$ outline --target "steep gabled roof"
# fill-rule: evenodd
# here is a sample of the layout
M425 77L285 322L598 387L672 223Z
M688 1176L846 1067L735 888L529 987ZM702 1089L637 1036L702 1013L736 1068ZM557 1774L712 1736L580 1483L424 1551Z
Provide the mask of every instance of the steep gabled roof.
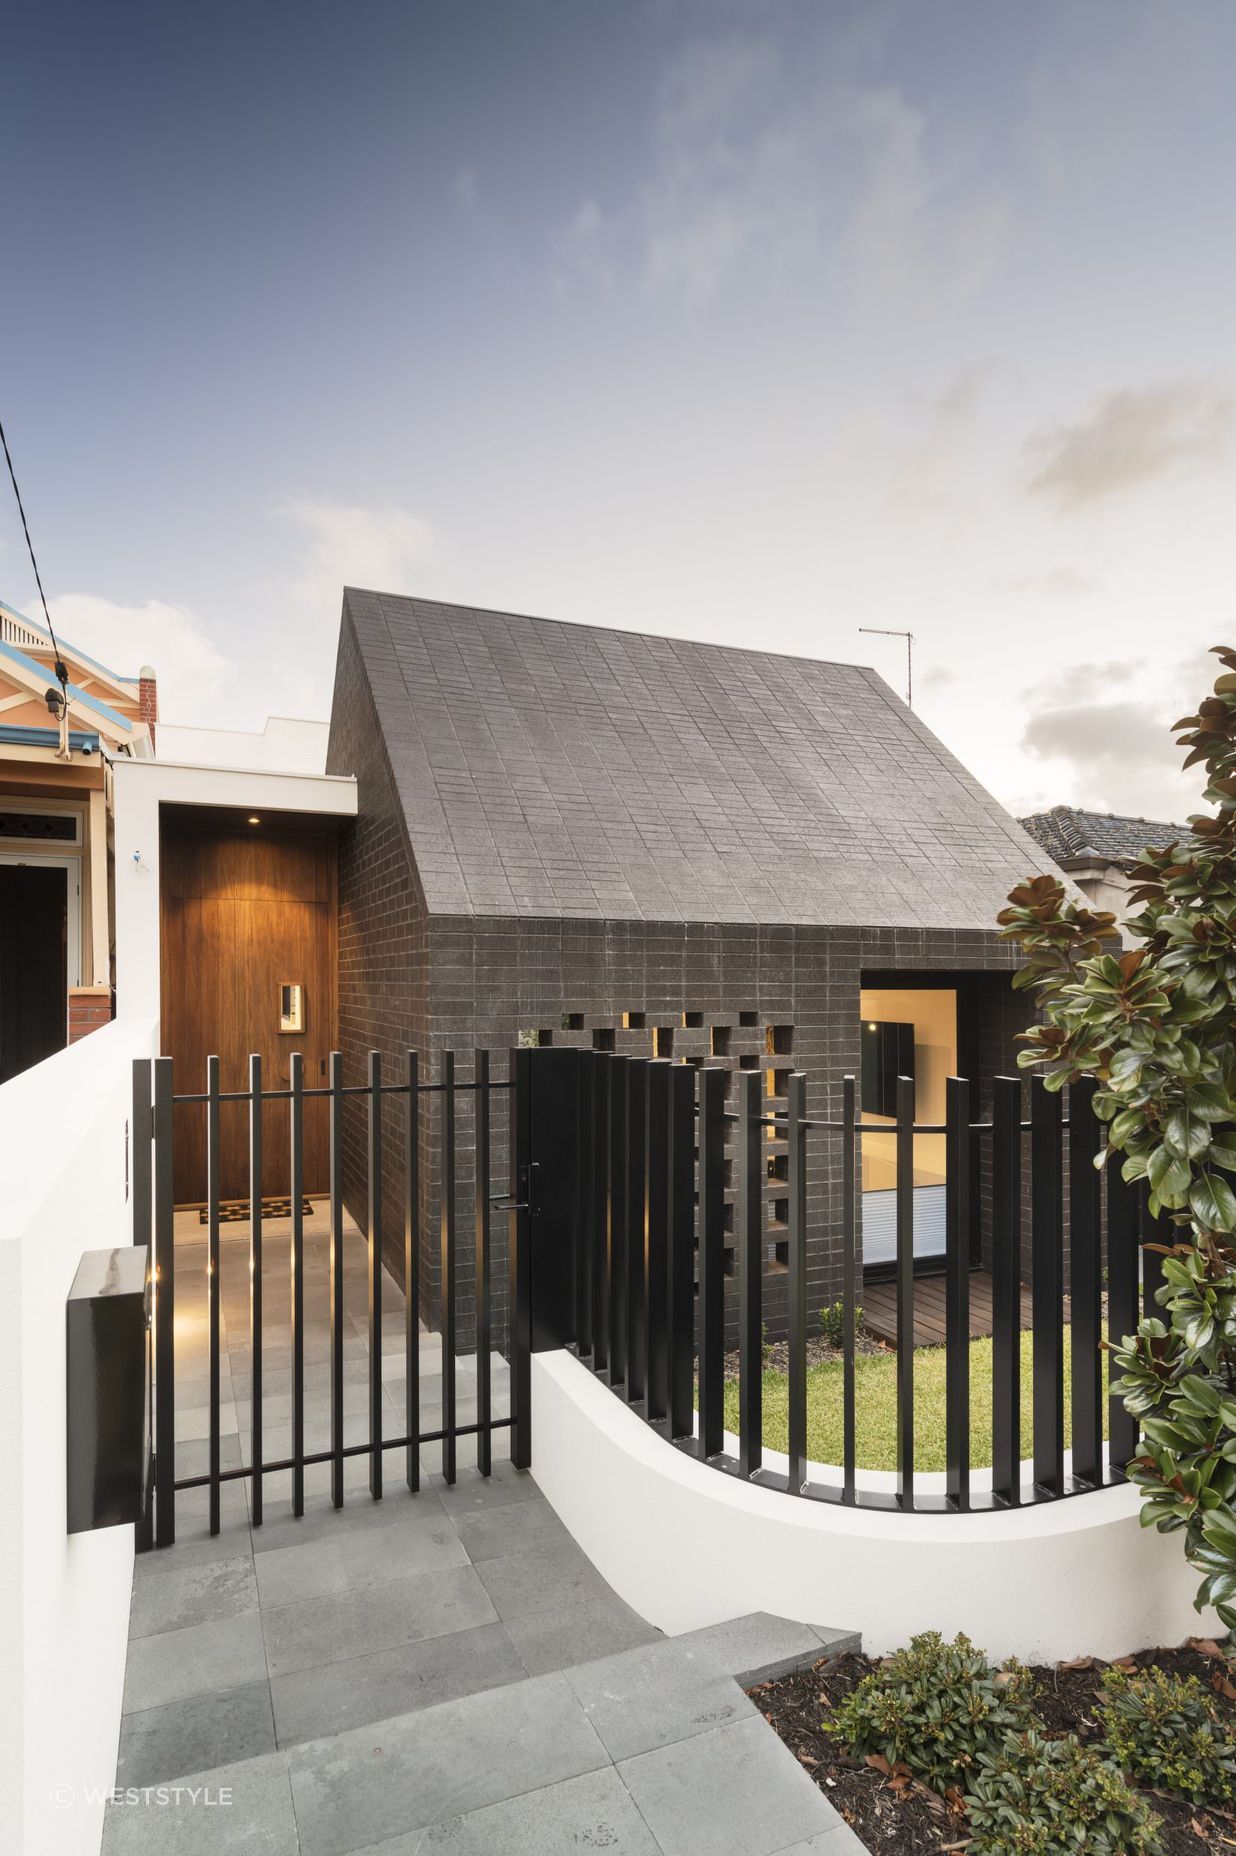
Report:
M1148 847L1164 848L1189 834L1188 826L1147 820L1143 818L1096 812L1065 806L1052 807L1049 811L1025 817L1021 822L1029 834L1059 864L1066 866L1070 861L1095 860L1127 865L1139 860Z
M870 669L545 620L348 588L344 593L341 660L352 636L371 691L429 908L433 914L989 929L1011 885L1043 866L1042 851ZM335 725L328 767L350 773L337 759Z

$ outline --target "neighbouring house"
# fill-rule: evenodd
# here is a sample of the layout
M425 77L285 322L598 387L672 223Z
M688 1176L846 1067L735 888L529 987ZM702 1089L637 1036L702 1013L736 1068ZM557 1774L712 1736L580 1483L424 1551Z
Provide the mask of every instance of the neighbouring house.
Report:
M153 752L158 695L152 670L124 677L91 659L66 639L57 640L69 677L66 704L55 673L56 651L46 630L0 603L0 1084L110 1019L112 1007L112 927L109 856L109 762L118 758L148 759Z
M1095 908L1115 913L1127 945L1137 940L1123 927L1130 910L1131 871L1149 847L1164 848L1188 834L1187 826L1060 805L1021 820L1025 830L1071 880Z
M1015 956L993 927L1010 887L1043 866L1043 852L871 669L345 589L327 767L358 780L358 817L339 835L338 1029L348 1071L358 1078L371 1048L394 1067L411 1047L433 1068L449 1049L468 1068L476 1048L555 1042L728 1068L760 1070L771 1104L781 1105L791 1069L806 1073L810 1114L836 1115L843 1075L861 1076L863 1119L886 1124L897 1073L915 1076L917 1120L941 1122L946 1076L972 1077L982 1107L994 1075L1010 1070L1027 1006L1009 987ZM840 1294L841 1181L830 1162L808 1176L809 1308ZM863 1141L863 1264L876 1275L892 1268L894 1155L892 1135ZM915 1142L916 1256L922 1269L939 1268L944 1239L943 1136L920 1135ZM785 1322L786 1169L780 1142L768 1141L766 1314L774 1335ZM398 1143L390 1142L383 1219L386 1260L402 1278L404 1215ZM422 1228L434 1230L439 1206L438 1142L431 1111L423 1117L420 1179ZM359 1118L346 1131L344 1181L350 1208L364 1220L364 1130ZM430 1243L422 1246L423 1307L436 1308L436 1263ZM467 1257L460 1258L460 1328L469 1334ZM983 1180L975 1179L973 1241L977 1247Z

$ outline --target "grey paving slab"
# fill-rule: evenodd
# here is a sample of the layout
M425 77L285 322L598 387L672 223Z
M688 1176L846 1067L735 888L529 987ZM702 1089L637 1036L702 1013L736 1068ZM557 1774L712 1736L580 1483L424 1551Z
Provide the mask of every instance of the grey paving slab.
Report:
M446 1511L451 1515L505 1505L512 1502L544 1500L540 1490L530 1471L515 1469L507 1460L495 1463L491 1476L486 1478L473 1468L464 1469L453 1486L447 1487L435 1470L428 1479L428 1486L436 1490Z
M840 1820L790 1752L759 1716L725 1725L620 1762L617 1769L666 1856L772 1856L786 1847L834 1827Z
M124 1712L137 1712L203 1693L240 1687L267 1678L267 1664L260 1616L256 1611L132 1640L129 1647L123 1702Z
M477 1571L500 1617L507 1621L537 1612L572 1606L610 1595L610 1589L591 1561L570 1538L541 1550L533 1550L481 1562Z
M230 1558L212 1558L196 1561L179 1559L174 1550L154 1556L156 1563L150 1572L135 1582L130 1618L130 1636L136 1638L257 1609L258 1598L252 1556L246 1540L244 1553Z
M611 1767L456 1817L371 1847L362 1856L469 1856L577 1856L581 1850L605 1850L616 1856L661 1856L661 1852L623 1784Z
M833 1827L808 1840L798 1842L777 1853L776 1856L869 1856L868 1847L858 1836L850 1826L839 1818Z
M256 1558L256 1585L264 1608L347 1592L420 1573L440 1572L469 1563L464 1545L438 1504L419 1509L406 1510L397 1526L354 1528L338 1517L335 1528L308 1542L265 1551Z
M240 1688L226 1689L122 1716L116 1782L118 1787L150 1785L185 1774L254 1758L276 1750L276 1738L269 1683L262 1681Z
M521 1617L506 1619L505 1626L530 1675L578 1664L659 1640L659 1633L611 1591L604 1596L581 1604L533 1612Z
M684 1634L675 1641L705 1650L745 1688L804 1667L824 1657L860 1646L860 1637L855 1633L822 1629L765 1613L755 1613Z
M454 1525L473 1562L477 1563L530 1549L539 1552L554 1544L565 1544L572 1538L548 1502L542 1497L486 1508L457 1511L453 1517Z
M132 1802L107 1806L100 1856L241 1856L299 1856L300 1848L285 1755L278 1753L175 1779L164 1802L138 1794Z
M283 1746L345 1730L522 1680L530 1673L502 1624L494 1623L275 1677L271 1684L278 1741Z
M445 1571L418 1575L354 1591L264 1610L262 1616L270 1674L274 1676L496 1621L497 1614L475 1570L467 1565Z
M569 1681L612 1759L619 1761L757 1714L755 1708L733 1677L725 1671L708 1647L681 1638L667 1639L565 1670Z
M403 1718L292 1748L287 1754L304 1856L337 1856L609 1765L604 1749L563 1676L550 1675L431 1708Z
M335 1538L344 1527L349 1534L358 1534L369 1529L401 1524L410 1518L419 1525L418 1517L430 1514L440 1523L446 1513L433 1490L423 1490L413 1497L401 1478L392 1481L380 1501L374 1501L367 1491L346 1498L342 1510L335 1508L329 1493L306 1493L304 1515L294 1516L288 1502L272 1501L267 1507L262 1525L252 1528L252 1545L255 1556L324 1538Z

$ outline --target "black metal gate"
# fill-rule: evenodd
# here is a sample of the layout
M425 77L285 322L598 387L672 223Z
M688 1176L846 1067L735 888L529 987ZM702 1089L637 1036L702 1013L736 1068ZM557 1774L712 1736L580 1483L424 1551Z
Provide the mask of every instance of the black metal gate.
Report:
M384 1080L379 1052L370 1053L365 1081L345 1083L342 1056L332 1053L325 1087L305 1087L302 1056L292 1054L288 1088L265 1088L260 1056L251 1057L246 1090L221 1091L218 1058L208 1059L205 1091L176 1094L171 1059L137 1060L133 1069L133 1240L150 1246L153 1270L154 1446L154 1545L175 1542L177 1493L207 1488L210 1532L219 1532L221 1490L230 1480L248 1480L252 1524L264 1521L264 1479L277 1472L291 1472L291 1511L303 1514L307 1466L329 1463L331 1502L343 1507L345 1459L368 1457L370 1497L383 1495L383 1451L404 1450L404 1481L413 1493L420 1488L422 1446L438 1443L445 1482L456 1481L458 1439L475 1436L480 1474L491 1473L493 1433L510 1427L512 1462L527 1468L530 1452L527 1351L531 1332L528 1180L530 1051L511 1051L507 1077L493 1078L489 1051L477 1050L470 1079L457 1076L454 1052L441 1053L435 1078L423 1076L417 1052L406 1052L399 1080ZM176 1253L172 1163L178 1117L191 1107L206 1115L206 1161L200 1217L206 1233L207 1385L208 1433L204 1472L176 1475ZM248 1117L249 1200L238 1212L248 1227L250 1394L249 1464L224 1468L221 1463L220 1308L223 1264L219 1178L219 1115L226 1104L242 1104ZM266 1111L273 1102L287 1104L291 1188L287 1204L288 1301L291 1452L271 1458L264 1447L263 1401L272 1384L263 1361L263 1260L272 1239L262 1197ZM305 1449L305 1374L304 1121L306 1102L323 1098L329 1120L329 1252L326 1289L329 1309L329 1441L325 1448ZM345 1443L344 1302L344 1118L357 1105L364 1120L368 1319L367 1437ZM384 1436L382 1252L384 1147L383 1103L401 1105L400 1176L402 1181L404 1402L400 1434ZM425 1428L420 1410L422 1212L420 1186L423 1106L437 1098L437 1315L441 1337L442 1422ZM494 1215L509 1217L511 1415L494 1416L491 1378L493 1275L492 1227ZM476 1419L462 1423L457 1415L456 1368L459 1228L465 1216L471 1224L472 1309L477 1356ZM465 1095L472 1105L471 1204L458 1202L457 1105ZM496 1098L506 1096L510 1177L506 1191L491 1190Z

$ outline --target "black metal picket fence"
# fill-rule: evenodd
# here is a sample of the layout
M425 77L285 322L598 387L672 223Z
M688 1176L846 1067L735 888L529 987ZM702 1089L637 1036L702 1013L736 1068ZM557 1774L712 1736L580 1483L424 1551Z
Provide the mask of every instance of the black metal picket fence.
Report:
M803 1498L914 1512L987 1510L1075 1495L1120 1479L1137 1446L1137 1430L1111 1383L1105 1447L1101 1352L1105 1325L1115 1337L1131 1332L1160 1280L1156 1256L1142 1251L1147 1216L1142 1191L1123 1182L1118 1165L1096 1169L1104 1131L1093 1110L1094 1084L1080 1081L1062 1098L1034 1078L1027 1094L1019 1078L995 1078L989 1115L975 1118L971 1083L949 1078L945 1122L915 1125L913 1080L898 1079L896 1124L861 1122L853 1077L843 1079L836 1118L810 1115L806 1077L791 1074L784 1107L769 1107L758 1072L738 1073L736 1107L726 1107L728 1072L596 1052L548 1049L532 1051L533 1284L555 1275L549 1331L532 1346L565 1343L665 1438L718 1469ZM860 1477L856 1416L856 1315L861 1282L860 1186L862 1142L892 1132L896 1151L896 1487L875 1488ZM945 1469L942 1488L924 1487L915 1470L915 1369L914 1140L924 1134L944 1137L946 1157ZM829 1143L839 1190L842 1303L840 1462L831 1478L808 1465L808 1159L815 1143ZM763 1439L767 1149L774 1141L786 1149L788 1313L788 1446L785 1470L769 1463ZM970 1286L976 1216L992 1278L991 1474L976 1481L971 1470ZM732 1241L738 1336L737 1420L726 1430L726 1245ZM1032 1310L1031 1469L1022 1475L1022 1283L1027 1276ZM726 1161L733 1181L733 1236L725 1231ZM1066 1402L1065 1349L1072 1369Z
M531 1353L566 1345L668 1442L720 1470L800 1498L923 1513L997 1509L1084 1493L1121 1478L1139 1440L1112 1378L1105 1436L1101 1341L1131 1332L1161 1279L1142 1191L1094 1162L1104 1140L1089 1082L1058 1095L1014 1078L994 1079L989 1113L976 1117L971 1083L950 1077L943 1123L914 1123L914 1082L898 1079L895 1123L863 1123L852 1076L842 1080L833 1115L811 1115L806 1077L791 1073L782 1106L764 1096L761 1074L552 1046L510 1051L506 1077L495 1078L483 1049L465 1080L447 1051L430 1080L411 1051L392 1082L372 1052L364 1081L344 1083L342 1057L332 1054L324 1087L305 1087L302 1059L292 1056L287 1088L266 1088L255 1056L243 1091L221 1091L218 1059L209 1059L204 1091L176 1095L170 1058L135 1063L132 1131L134 1242L150 1244L154 1274L154 1545L175 1541L177 1494L206 1487L211 1532L218 1532L223 1485L247 1479L252 1523L263 1523L266 1477L290 1471L292 1513L303 1514L306 1468L329 1463L331 1501L343 1506L345 1460L367 1457L369 1495L383 1496L383 1451L402 1450L407 1488L420 1488L422 1447L439 1444L444 1479L455 1481L459 1439L476 1436L478 1469L490 1473L493 1433L509 1427L515 1466L531 1465ZM896 1159L896 1472L893 1487L875 1486L860 1473L856 1348L861 1287L861 1150L872 1135L894 1141ZM205 1116L201 1220L206 1231L206 1468L176 1474L176 1269L174 1162L178 1115ZM916 1474L914 1140L942 1136L945 1148L945 1472L940 1487ZM222 1466L220 1114L247 1116L248 1463ZM823 1468L808 1459L808 1162L837 1184L830 1206L841 1270L840 1462ZM305 1448L305 1114L315 1100L325 1104L328 1157L329 1443ZM291 1403L290 1450L271 1456L264 1435L263 1259L268 1240L262 1194L271 1104L286 1104L286 1209L288 1358L277 1366ZM350 1388L344 1372L344 1127L348 1102L364 1117L368 1385ZM385 1435L383 1396L383 1186L388 1100L397 1104L403 1267L404 1401L399 1435ZM787 1448L781 1461L765 1450L763 1402L770 1147L785 1158L778 1254L788 1293ZM992 1279L991 1476L972 1476L970 1290L976 1228ZM509 1217L506 1353L510 1370L510 1415L494 1416L491 1379L493 1219ZM442 1421L425 1426L420 1409L421 1259L433 1240L434 1319L441 1338ZM461 1422L455 1391L460 1255L471 1277L476 1361L476 1418ZM1027 1278L1031 1307L1030 1470L1023 1474L1022 1293ZM468 1098L471 1155L463 1201L458 1190L457 1104ZM420 1167L430 1137L439 1161L432 1219L425 1217ZM345 1442L345 1402L361 1394L368 1420L362 1440ZM737 1408L726 1421L726 1355L737 1327ZM439 1098L432 1138L423 1117L426 1098ZM492 1190L495 1156L508 1172L504 1190Z
M384 1080L379 1052L370 1053L365 1081L345 1084L341 1054L330 1055L326 1086L305 1086L303 1057L291 1055L288 1087L264 1087L261 1057L250 1057L246 1090L221 1090L219 1058L208 1058L204 1091L176 1094L171 1058L136 1061L133 1073L133 1240L150 1247L153 1275L153 1545L163 1547L176 1540L176 1495L206 1487L210 1532L218 1534L223 1485L248 1481L250 1521L263 1524L265 1478L290 1471L292 1513L304 1514L306 1468L329 1463L332 1504L343 1506L345 1460L367 1457L370 1496L382 1499L384 1451L403 1450L406 1487L420 1489L422 1447L438 1443L444 1480L455 1482L458 1440L476 1436L478 1470L490 1474L493 1433L512 1428L512 1460L525 1467L528 1459L528 1367L518 1356L528 1333L526 1118L528 1052L512 1052L508 1076L493 1077L490 1052L478 1050L470 1079L458 1076L454 1052L442 1053L435 1078L423 1077L417 1052L407 1051L399 1081ZM206 1360L208 1428L204 1471L176 1474L176 1318L175 1153L190 1113L206 1118L200 1198L206 1246ZM221 1115L236 1106L247 1118L247 1195L239 1213L247 1230L249 1402L248 1464L222 1466L221 1384L222 1200L220 1183ZM305 1111L316 1100L325 1104L328 1156L329 1445L307 1450L305 1418ZM403 1424L397 1435L383 1434L383 1260L384 1104L399 1104L404 1286L402 1313L404 1388ZM367 1273L367 1386L356 1389L345 1378L344 1251L344 1105L357 1103L364 1118ZM441 1338L442 1421L425 1427L420 1410L422 1208L420 1186L424 1103L439 1099L434 1137L439 1158L435 1318ZM281 1386L265 1370L263 1264L269 1257L263 1182L273 1151L267 1125L274 1104L286 1104L286 1195L277 1242L288 1256L287 1365L280 1359ZM491 1376L494 1217L509 1215L508 1260L512 1284L511 1415L494 1416ZM465 1217L471 1229L472 1310L476 1363L475 1420L460 1421L456 1395L459 1232ZM264 1434L264 1395L281 1389L290 1396L290 1451L270 1456ZM508 1102L510 1189L492 1192L496 1097ZM457 1185L457 1105L470 1098L470 1204L461 1203ZM368 1413L367 1436L360 1442L345 1443L345 1403L360 1394Z

